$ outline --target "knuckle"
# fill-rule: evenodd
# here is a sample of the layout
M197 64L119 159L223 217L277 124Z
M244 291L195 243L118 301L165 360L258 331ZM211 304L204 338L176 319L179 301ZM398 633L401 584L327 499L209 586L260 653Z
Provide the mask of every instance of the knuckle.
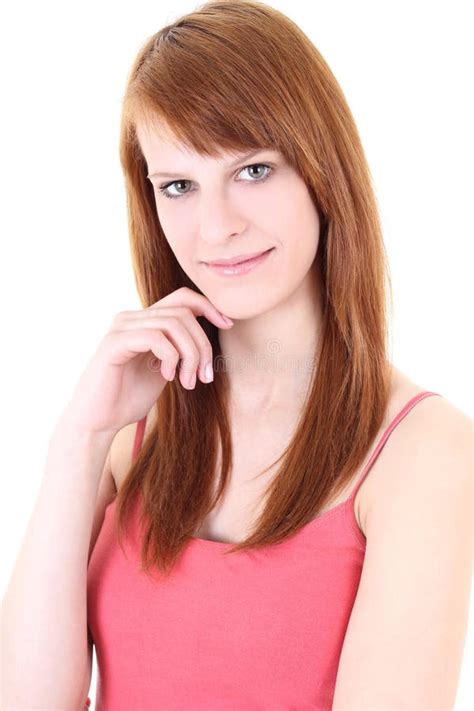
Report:
M180 357L178 351L173 347L172 346L169 350L169 356L167 353L167 358L173 367L177 367Z
M156 328L152 330L153 336L153 340L158 341L156 342L161 343L165 340L166 340L164 335L161 329ZM150 332L150 329L143 329L147 332Z
M167 318L168 325L169 324L172 328L176 328L178 329L182 327L181 319L179 317L170 315L172 316L165 317Z
M127 311L124 310L117 313L113 318L111 322L111 328L116 328L120 327L125 320L127 320L133 312Z
M194 315L190 307L183 305L181 305L177 307L178 313L182 315L183 317L187 318Z
M212 350L207 339L200 339L199 343L199 347L201 358L206 362L212 355Z
M155 305L153 305L145 309L145 314L152 316L159 315L160 315L162 307Z
M182 366L184 370L196 370L197 367L200 361L199 354L196 352L189 352L189 354L186 354L183 360L183 366Z
M115 342L118 336L119 331L109 330L104 336L102 340L102 343L107 346L111 343Z

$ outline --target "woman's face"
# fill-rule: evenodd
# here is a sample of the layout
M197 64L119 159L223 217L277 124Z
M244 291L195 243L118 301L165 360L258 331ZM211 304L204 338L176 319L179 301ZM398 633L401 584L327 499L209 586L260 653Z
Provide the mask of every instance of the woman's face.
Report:
M212 159L184 149L170 133L150 131L137 126L137 136L148 167L148 178L153 185L158 218L168 243L183 270L216 307L231 318L246 319L259 315L289 298L305 279L312 279L310 269L317 253L320 226L318 213L304 181L279 152L271 149L260 150L250 157L245 157L249 150L239 154L222 153L219 159ZM206 262L266 251L271 250L266 258L257 266L244 274L224 275L210 268Z

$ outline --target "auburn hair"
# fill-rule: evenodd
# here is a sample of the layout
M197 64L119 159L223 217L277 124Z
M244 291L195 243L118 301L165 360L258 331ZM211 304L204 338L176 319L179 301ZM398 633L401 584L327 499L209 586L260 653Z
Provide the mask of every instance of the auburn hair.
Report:
M390 276L373 185L357 128L340 86L317 48L294 22L277 10L255 0L212 0L154 33L139 50L128 77L122 104L120 139L120 159L125 181L129 234L135 281L144 309L178 288L187 287L202 293L182 270L165 237L157 215L154 193L136 132L138 121L152 127L157 120L168 126L186 147L212 158L225 151L270 147L279 150L304 179L321 219L318 252L312 268L320 270L323 324L308 395L292 440L273 464L281 463L265 492L265 506L250 536L226 550L227 554L273 545L290 536L318 515L323 506L344 490L365 457L384 419L390 391L388 349L388 298L392 304ZM177 377L166 385L154 406L156 419L117 494L115 526L121 546L133 508L139 505L142 533L141 566L149 574L154 567L163 574L170 573L187 543L225 492L233 459L227 405L229 391L226 370L216 367L214 381L206 385L197 380L194 390L185 390ZM197 317L213 348L214 361L221 357L217 327L203 317ZM214 486L219 443L222 451L219 483Z

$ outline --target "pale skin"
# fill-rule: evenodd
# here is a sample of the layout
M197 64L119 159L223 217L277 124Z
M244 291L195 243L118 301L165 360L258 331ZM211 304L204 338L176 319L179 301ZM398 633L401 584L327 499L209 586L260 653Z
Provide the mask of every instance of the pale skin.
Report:
M228 371L231 388L231 426L235 457L231 474L231 486L217 509L213 511L196 535L213 540L234 542L245 538L261 504L261 487L275 471L254 480L254 474L279 456L294 428L311 375L309 369L258 368L258 354L267 353L268 342L279 344L273 364L310 356L317 346L320 321L319 285L309 270L319 242L319 219L302 180L274 151L266 151L230 170L228 166L237 156L225 153L218 161L182 151L170 138L142 131L138 134L150 173L170 170L188 183L179 186L185 196L170 201L156 188L179 178L154 178L157 211L165 234L179 263L210 301L236 323L231 329L218 329L222 352L237 362L245 358L246 367ZM417 404L392 433L356 497L354 510L367 542L363 573L341 654L333 709L447 709L453 707L465 637L472 566L472 419L444 398L430 397ZM131 423L116 435L99 489L90 550L94 547L107 504L114 498L129 469L135 428ZM366 458L345 491L326 506L327 510L348 497L383 430L412 396L426 389L393 367L387 414ZM271 261L247 275L227 280L208 272L199 261L266 249L275 246ZM260 185L250 185L250 171L243 168L257 163L276 166L274 175ZM153 411L149 414L145 435L153 426ZM169 192L180 194L175 185Z
M300 400L307 388L311 369L291 367L292 363L312 358L317 346L321 320L319 286L310 269L318 248L320 228L319 217L304 182L296 171L275 150L263 150L231 167L240 156L229 154L218 160L206 158L179 148L168 133L162 135L138 127L138 137L148 165L149 180L153 184L158 215L167 240L183 270L220 311L234 320L236 326L227 332L221 330L219 339L223 356L231 362L228 371L232 401L238 412L248 415L252 413L260 417ZM215 274L201 262L261 251L274 247L273 253L263 266L244 276L226 278ZM271 357L271 364L262 368L263 356ZM173 174L181 175L178 182L169 186ZM166 192L174 197L169 199L159 188L168 185ZM158 172L168 175L159 177Z

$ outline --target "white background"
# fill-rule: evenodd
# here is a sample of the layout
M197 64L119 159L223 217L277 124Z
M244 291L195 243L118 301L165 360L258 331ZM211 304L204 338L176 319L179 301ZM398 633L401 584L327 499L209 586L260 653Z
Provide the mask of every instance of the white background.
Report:
M162 26L198 6L198 2L68 2L10 2L3 11L0 47L2 79L1 144L1 240L2 368L3 542L2 591L7 584L38 490L50 431L86 362L119 310L141 308L133 279L128 242L124 190L118 154L118 135L121 99L130 66L141 44ZM437 391L469 415L473 416L472 361L472 125L472 40L468 2L398 1L319 2L291 1L269 3L297 22L326 58L344 92L359 129L376 188L393 281L392 360L397 367L424 388ZM456 709L472 708L473 682L468 680L467 669L474 661L472 612ZM95 663L90 696L95 698Z

